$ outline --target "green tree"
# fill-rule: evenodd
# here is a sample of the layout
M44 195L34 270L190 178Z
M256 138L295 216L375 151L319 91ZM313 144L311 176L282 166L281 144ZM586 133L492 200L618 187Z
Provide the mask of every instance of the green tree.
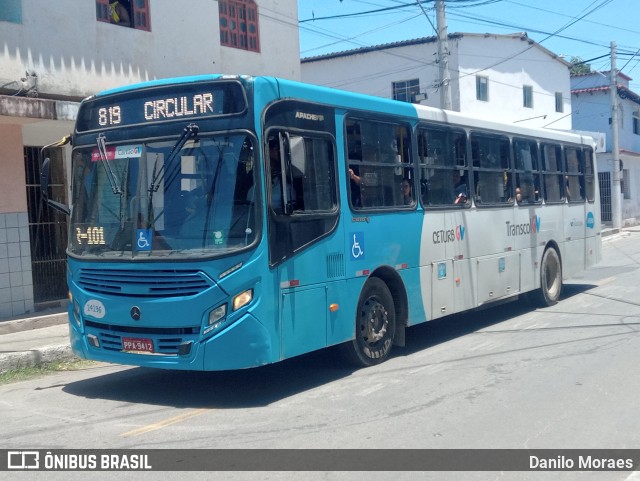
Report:
M592 71L590 64L585 63L580 57L575 57L575 56L570 59L571 66L570 69L570 75L576 75L589 73Z

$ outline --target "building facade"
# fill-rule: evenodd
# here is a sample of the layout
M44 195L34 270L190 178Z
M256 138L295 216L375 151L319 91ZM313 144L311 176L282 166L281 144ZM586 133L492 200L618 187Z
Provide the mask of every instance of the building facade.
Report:
M607 137L602 153L597 154L602 206L602 221L607 222L612 221L611 204L613 159L611 118L612 114L611 85L610 72L593 72L586 74L571 76L573 111L572 112L574 129L602 132ZM618 135L621 188L622 225L636 225L640 220L640 136L640 95L628 89L631 78L622 73L617 74Z
M36 0L3 0L0 11L0 186L0 320L30 312L66 297L65 272L66 218L41 206L38 187L42 148L72 131L80 100L99 91L121 85L169 77L214 73L270 75L300 80L299 42L296 0L192 0L188 2L171 2L163 0L120 0L116 9L109 0L44 2ZM46 154L53 159L52 188L63 199L68 193L70 147L47 149Z
M530 39L523 33L508 35L455 33L449 35L448 41L451 100L452 110L505 122L518 122L531 127L545 127L563 130L571 130L571 108L569 63ZM302 59L302 78L305 82L362 93L418 103L441 108L436 36L323 55Z

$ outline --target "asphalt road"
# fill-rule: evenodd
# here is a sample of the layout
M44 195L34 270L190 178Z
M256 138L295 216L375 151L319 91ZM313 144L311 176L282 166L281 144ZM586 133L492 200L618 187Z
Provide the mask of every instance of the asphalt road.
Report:
M330 349L260 369L218 373L173 372L100 364L86 369L0 386L0 446L6 449L37 447L45 449L260 448L303 448L406 449L410 448L615 449L640 448L640 379L637 373L640 356L640 230L628 230L604 240L604 262L566 283L562 301L552 308L536 309L519 302L444 319L409 329L406 347L383 365L361 370L347 369ZM427 479L640 480L640 475L628 471L610 472L317 472L207 473L206 479L313 479L422 480ZM175 479L176 473L94 473L90 476L107 479ZM85 473L20 473L33 479L72 479ZM190 473L180 478L202 479L202 473Z

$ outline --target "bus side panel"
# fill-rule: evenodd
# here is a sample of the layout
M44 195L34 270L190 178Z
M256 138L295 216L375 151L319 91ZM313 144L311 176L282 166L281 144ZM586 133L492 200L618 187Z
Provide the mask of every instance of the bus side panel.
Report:
M586 225L586 232L587 240L585 260L585 268L592 266L601 261L602 252L601 251L601 234L600 211L598 203L587 204ZM596 190L596 196L600 195Z
M448 284L447 271L446 244L451 237L450 229L445 224L444 216L442 211L425 211L423 219L420 247L420 259L419 263L421 292L424 316L428 321L443 316L439 312L442 307L434 304L433 291L446 290L447 286L438 290L437 283ZM438 269L440 269L440 280L438 274ZM450 271L449 277L454 274Z
M282 291L282 310L281 314L282 324L282 359L291 357L327 346L327 317L328 309L323 308L327 305L327 290L324 286L316 287L295 289ZM316 309L309 309L309 306L316 306Z
M474 292L475 307L519 293L520 261L515 255L515 244L520 236L528 235L525 229L514 229L514 208L506 205L493 207L481 207L474 210L466 227L465 237L468 241L469 250L467 255L471 260L471 266L474 281L471 287Z
M586 213L585 209L586 205L583 203L570 204L563 205L564 217L563 233L564 231L563 245L561 246L562 254L562 261L563 279L566 279L584 270L586 246Z
M454 312L460 312L475 307L477 304L476 291L473 286L477 285L470 257L470 246L468 232L470 209L456 209L445 213L445 224L451 228L454 232L455 241L446 244L447 258L453 259L453 271L452 280L454 300Z
M350 298L347 302L352 317L348 321L352 330L353 337L358 299L367 277L375 275L378 269L395 270L402 281L401 289L406 291L409 304L408 322L410 325L425 320L423 299L425 282L418 267L420 255L422 221L424 217L421 211L407 211L403 212L364 214L360 216L345 214L344 246L346 261L347 291Z

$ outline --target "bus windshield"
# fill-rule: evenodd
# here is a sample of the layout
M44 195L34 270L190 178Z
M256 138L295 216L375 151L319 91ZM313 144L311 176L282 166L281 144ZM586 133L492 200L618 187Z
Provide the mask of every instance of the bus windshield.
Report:
M255 156L257 152L254 138L246 133L219 135L191 135L178 141L167 140L111 145L100 136L96 145L76 148L73 154L72 210L69 249L71 254L83 257L173 257L177 258L226 255L251 245L257 237L256 227Z

